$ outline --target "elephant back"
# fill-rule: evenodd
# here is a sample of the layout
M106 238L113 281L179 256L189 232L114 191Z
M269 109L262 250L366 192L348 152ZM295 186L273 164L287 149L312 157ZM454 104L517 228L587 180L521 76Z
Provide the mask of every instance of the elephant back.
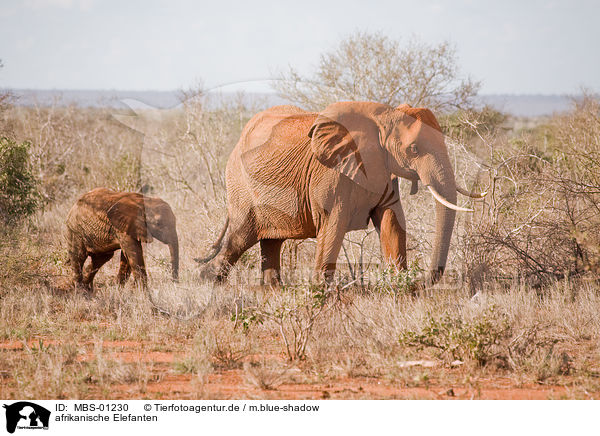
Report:
M108 208L111 201L114 201L114 196L115 192L104 188L97 188L81 196L72 207L68 213L66 223L68 231L73 234L82 239L89 252L102 252L117 245L115 229L111 224L106 214Z

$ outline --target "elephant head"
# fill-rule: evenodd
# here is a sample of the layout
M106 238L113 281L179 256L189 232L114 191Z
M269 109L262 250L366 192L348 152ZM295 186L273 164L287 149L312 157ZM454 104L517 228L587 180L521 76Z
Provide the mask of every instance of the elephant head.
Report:
M429 189L436 201L436 228L428 282L432 284L439 280L445 269L456 210L469 211L456 205L457 192L467 192L457 187L453 169L439 124L431 111L424 108L415 108L405 105L395 108L383 104L362 102L341 102L332 104L319 114L309 133L313 152L317 159L327 167L336 169L367 190L379 193L391 177L398 176L413 181L413 194L419 179Z
M107 213L108 218L113 226L117 229L127 233L142 242L151 242L155 238L168 246L170 251L173 281L178 279L179 261L179 250L178 237L176 229L176 218L169 205L159 198L147 197L140 194L133 194L122 198L110 207Z

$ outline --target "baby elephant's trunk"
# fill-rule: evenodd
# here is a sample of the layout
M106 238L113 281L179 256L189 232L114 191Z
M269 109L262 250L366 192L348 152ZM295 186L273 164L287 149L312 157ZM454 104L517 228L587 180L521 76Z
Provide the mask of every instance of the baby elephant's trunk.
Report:
M176 235L174 241L169 242L168 245L170 253L171 259L172 273L172 277L174 281L178 281L179 275L179 246L178 241Z

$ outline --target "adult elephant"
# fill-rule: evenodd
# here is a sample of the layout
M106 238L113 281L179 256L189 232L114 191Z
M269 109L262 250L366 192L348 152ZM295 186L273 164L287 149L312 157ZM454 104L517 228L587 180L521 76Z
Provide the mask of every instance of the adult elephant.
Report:
M218 241L213 245L215 252L203 260L209 262L202 274L222 281L242 253L260 240L263 282L276 283L280 281L280 248L285 239L318 238L314 272L319 278L329 280L333 277L339 252L346 232L366 228L370 219L378 231L383 254L386 260L400 268L406 268L406 243L405 220L395 179L399 176L413 181L413 193L419 180L426 185L436 199L436 229L428 281L431 285L439 280L445 269L456 210L470 210L456 206L457 189L454 173L439 124L431 111L406 105L395 108L374 102L340 102L329 105L322 113L310 113L293 106L277 106L255 115L247 124L227 163L226 174L228 201L228 219Z
M179 249L175 215L168 204L160 198L147 197L139 193L129 192L119 192L104 188L96 188L80 197L69 212L66 223L69 256L74 278L74 284L90 291L93 289L93 279L99 269L112 258L115 250L121 248L121 258L118 279L119 284L124 284L132 271L136 282L146 286L147 278L143 254L142 243L152 242L154 238L168 245L171 257L172 275L174 280L178 280L179 258ZM87 257L91 257L91 263L83 270Z

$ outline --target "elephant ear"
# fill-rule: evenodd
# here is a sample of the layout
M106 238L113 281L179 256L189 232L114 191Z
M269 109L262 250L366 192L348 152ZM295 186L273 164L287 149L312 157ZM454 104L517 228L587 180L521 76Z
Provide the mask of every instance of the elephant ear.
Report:
M141 242L152 242L153 238L148 231L143 197L139 194L132 197L124 197L112 205L107 212L107 216L111 224L119 231L127 234Z
M420 121L426 125L442 133L442 130L437 119L432 111L426 108L414 108L406 104L404 104L397 107L397 110L399 110L410 117L412 121L416 120Z
M385 185L389 176L386 169L384 156L380 138L380 129L377 123L370 117L351 105L334 104L329 107L317 117L310 129L308 135L311 139L311 148L314 155L320 163L343 174L362 187L373 192L379 193L381 187Z

